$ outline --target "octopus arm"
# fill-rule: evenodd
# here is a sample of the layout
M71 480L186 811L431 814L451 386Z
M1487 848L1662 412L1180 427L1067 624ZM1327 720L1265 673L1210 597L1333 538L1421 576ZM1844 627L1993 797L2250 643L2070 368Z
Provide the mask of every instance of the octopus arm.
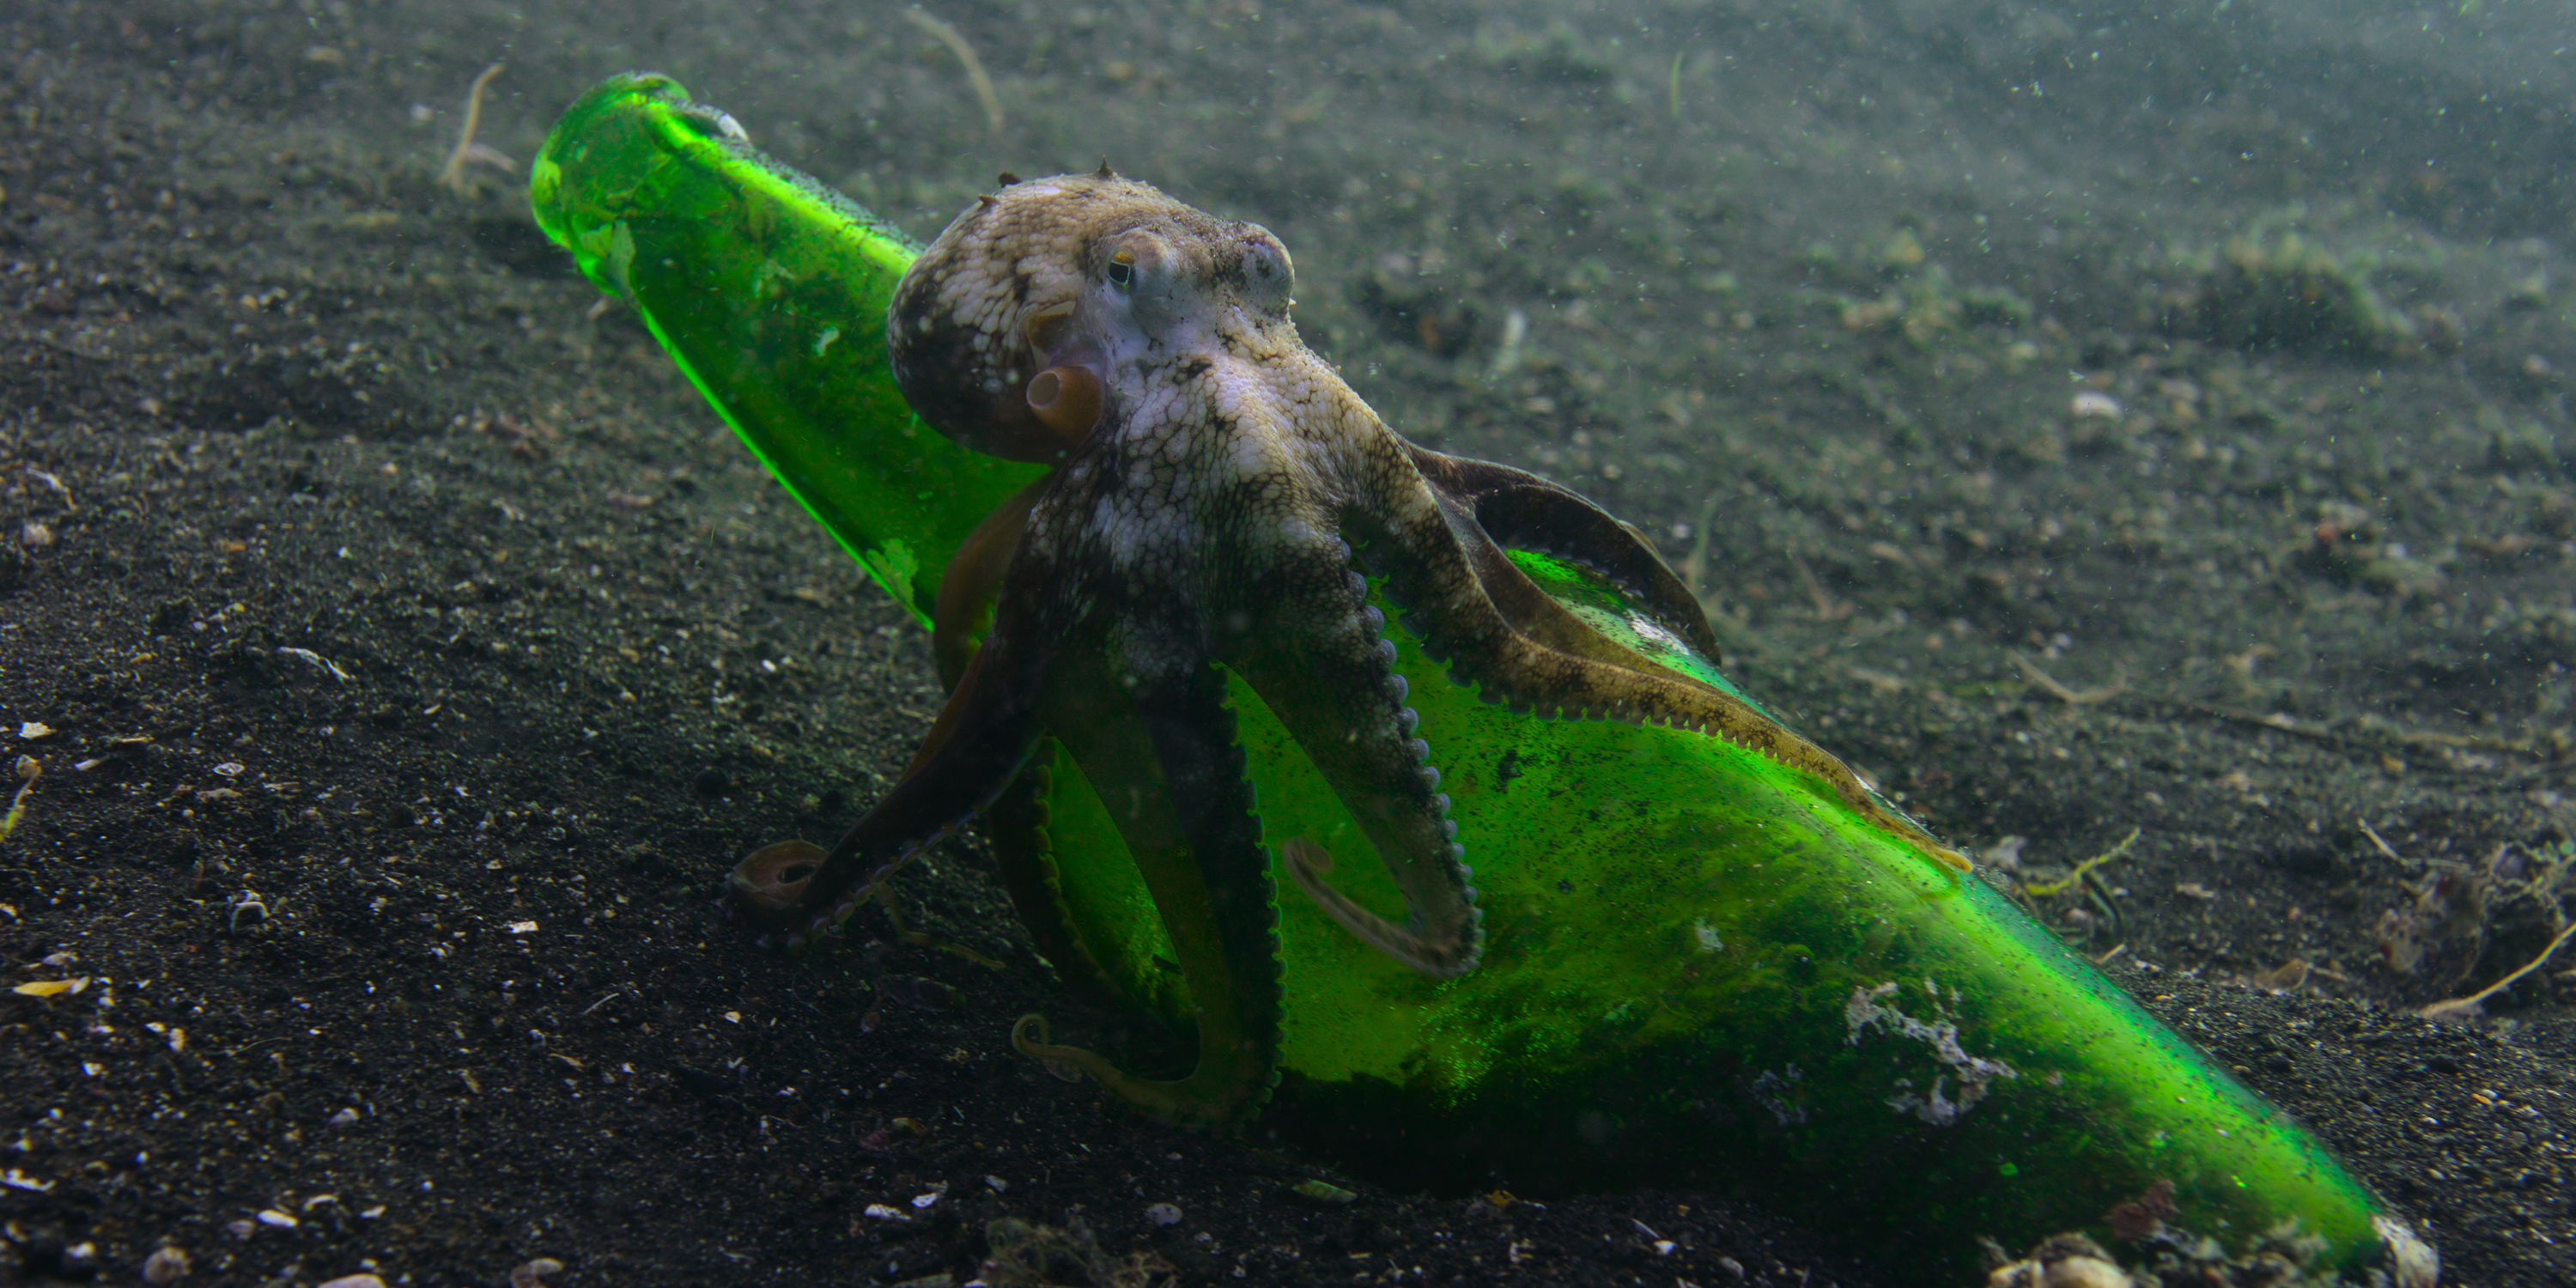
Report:
M1126 1072L1098 1052L1050 1043L1042 1016L1025 1015L1013 1029L1013 1045L1024 1054L1077 1066L1117 1094L1169 1120L1214 1125L1242 1120L1261 1107L1276 1082L1282 993L1275 902L1241 746L1219 672L1203 663L1173 677L1144 682L1127 701L1105 667L1086 667L1079 682L1057 686L1045 717L1096 781L1124 787L1111 811L1154 901L1191 996L1199 1054L1191 1073L1174 1080L1151 1079Z
M1651 618L1715 663L1720 660L1716 639L1695 595L1635 529L1572 490L1528 472L1500 464L1445 455L1407 443L1407 450L1425 481L1448 502L1463 506L1500 547L1547 553L1582 563L1620 588Z
M1378 527L1369 558L1389 574L1388 592L1406 611L1406 624L1459 682L1475 685L1484 699L1549 718L1605 718L1686 728L1723 739L1820 778L1849 807L1874 824L1908 840L1933 863L1956 874L1970 870L1968 860L1888 804L1839 760L1734 695L1643 661L1625 665L1617 655L1634 656L1578 621L1560 622L1538 600L1546 595L1491 549L1480 528L1442 504L1432 483L1403 460L1367 472L1354 516Z
M1373 842L1406 901L1411 923L1401 926L1340 893L1325 880L1332 858L1308 838L1290 838L1281 850L1290 875L1323 910L1361 940L1428 976L1452 978L1473 969L1481 953L1481 917L1466 865L1427 744L1415 736L1419 716L1406 704L1407 682L1393 669L1397 653L1381 613L1367 603L1367 581L1348 568L1347 548L1335 542L1333 559L1310 561L1296 580L1307 584L1267 597L1279 606L1268 629L1256 633L1235 658L1246 679L1286 726Z
M1543 647L1641 674L1666 675L1668 671L1581 620L1538 585L1511 558L1464 501L1434 490L1451 534L1465 555L1483 594L1512 630Z
M1066 901L1053 838L1057 787L1066 774L1079 772L1057 738L1043 741L1013 783L985 811L986 828L1002 882L1039 953L1056 967L1065 984L1097 1008L1113 1011L1141 1009L1083 939ZM1054 479L1052 474L1032 482L979 524L947 566L933 612L933 651L944 682L953 690L977 654L1010 565L1026 533L1030 513Z
M1031 512L1053 480L1053 474L1035 480L1008 499L973 530L946 566L934 605L932 646L943 684L954 690L980 644L979 636L990 622L990 611L1024 535Z
M1003 885L1039 953L1054 966L1066 986L1099 1010L1140 1014L1144 1011L1086 942L1066 898L1055 838L1058 791L1067 774L1078 772L1059 739L1045 739L1018 778L985 812L985 825Z
M1032 620L1013 624L1006 596L1004 619L967 668L907 770L887 796L854 823L821 859L779 846L763 848L735 867L729 884L734 903L748 921L781 935L792 949L836 927L913 855L941 839L991 803L1019 773L1038 738L1036 700L1052 662L1046 650L1014 641L1047 639Z

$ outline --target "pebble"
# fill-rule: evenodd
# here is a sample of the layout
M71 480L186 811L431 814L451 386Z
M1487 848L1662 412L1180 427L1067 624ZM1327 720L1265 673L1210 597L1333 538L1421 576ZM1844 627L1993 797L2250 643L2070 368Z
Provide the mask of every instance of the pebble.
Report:
M324 1282L317 1288L386 1288L384 1281L377 1275L369 1273L361 1273L338 1278Z
M360 1121L360 1116L354 1108L344 1108L331 1116L327 1121L329 1126L337 1128L352 1126Z
M513 1288L545 1288L542 1277L560 1272L565 1268L560 1261L552 1258L536 1258L513 1268L509 1275L509 1281Z
M2069 410L2072 416L2078 419L2092 418L2117 420L2122 414L2121 404L2109 395L2094 391L2082 391L2072 397Z
M165 1246L156 1250L146 1259L141 1268L141 1276L145 1283L160 1288L188 1275L191 1270L189 1259L183 1249L173 1246Z
M1155 1203L1146 1207L1146 1215L1154 1226L1165 1227L1179 1223L1183 1218L1182 1208L1170 1203Z

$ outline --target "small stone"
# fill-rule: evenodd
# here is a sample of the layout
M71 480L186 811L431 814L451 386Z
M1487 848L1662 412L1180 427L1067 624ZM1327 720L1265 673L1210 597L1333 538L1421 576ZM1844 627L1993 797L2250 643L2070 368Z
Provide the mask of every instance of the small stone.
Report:
M560 1261L552 1258L535 1258L512 1269L508 1277L512 1288L545 1288L543 1277L561 1272L565 1268Z
M331 1116L327 1121L329 1126L337 1128L352 1126L360 1121L360 1116L355 1108L344 1108Z
M296 1218L282 1211L272 1209L260 1211L255 1218L262 1224L281 1229L294 1229L300 1224Z
M53 728L43 723L30 721L22 723L19 728L19 736L25 740L39 740L50 736L55 732Z
M1331 1206L1348 1205L1357 1199L1356 1193L1318 1179L1306 1181L1292 1188L1292 1193L1305 1200Z
M22 523L20 536L23 544L32 548L46 548L55 544L56 536L51 527L37 520L27 520Z
M146 1260L141 1269L141 1276L146 1283L156 1288L173 1283L189 1274L191 1270L189 1259L183 1250L174 1246L164 1246L154 1251Z
M369 1273L361 1273L333 1279L320 1284L317 1288L386 1288L384 1281L377 1275Z
M1153 1203L1146 1208L1146 1214L1150 1222L1157 1227L1166 1227L1179 1223L1183 1218L1182 1208L1170 1203Z
M2047 1268L2046 1279L2047 1288L2131 1288L2131 1278L2114 1263L2089 1256L2071 1256L2058 1261Z

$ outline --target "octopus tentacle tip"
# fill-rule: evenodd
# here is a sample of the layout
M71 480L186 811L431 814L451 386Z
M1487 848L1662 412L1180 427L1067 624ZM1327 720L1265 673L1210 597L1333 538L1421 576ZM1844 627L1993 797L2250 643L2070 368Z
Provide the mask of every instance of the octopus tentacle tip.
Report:
M1328 849L1302 835L1284 842L1281 848L1283 859L1292 866L1302 864L1310 871L1317 874L1327 874L1334 870L1335 860Z
M766 846L745 857L728 875L725 899L737 915L754 923L775 922L795 907L826 858L821 848L804 841L785 841Z
M1325 914L1362 942L1424 975L1444 979L1457 977L1473 970L1479 955L1480 915L1474 908L1473 888L1452 887L1460 899L1454 913L1457 929L1435 936L1425 936L1423 909L1416 908L1412 927L1399 927L1360 905L1322 880L1334 863L1328 850L1301 836L1282 846L1282 856L1294 880Z
M1022 1015L1012 1026L1010 1038L1013 1049L1020 1054L1039 1061L1049 1072L1066 1081L1077 1082L1086 1073L1104 1085L1116 1088L1128 1079L1105 1058L1086 1049L1052 1044L1049 1024L1042 1013L1030 1012Z

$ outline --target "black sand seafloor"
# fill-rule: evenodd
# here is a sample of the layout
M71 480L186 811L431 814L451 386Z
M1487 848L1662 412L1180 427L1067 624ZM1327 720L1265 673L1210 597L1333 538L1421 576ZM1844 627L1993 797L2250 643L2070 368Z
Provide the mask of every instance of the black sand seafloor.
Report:
M1905 1274L1747 1203L1685 1193L1549 1194L1544 1177L1492 1176L1459 1193L1403 1193L1275 1141L1159 1128L1009 1051L1010 1017L1064 1007L968 839L903 879L917 921L969 953L907 945L870 911L845 948L798 962L758 951L711 907L721 871L758 843L834 834L897 772L941 699L924 638L764 475L649 341L530 226L521 166L560 107L608 72L657 68L739 117L761 144L926 238L996 174L1113 165L1222 214L1267 223L1296 254L1305 332L1408 435L1550 473L1637 521L1704 592L1737 677L1960 843L2144 1000L2304 1121L2440 1245L2451 1284L2566 1284L2575 1273L2576 951L2436 1020L2549 948L2576 894L2576 257L2576 10L2545 2L1843 3L941 3L990 81L990 109L949 42L891 3L373 4L348 0L81 0L0 8L0 731L18 811L0 865L0 1281L300 1285L888 1283L1884 1284ZM469 83L497 61L474 152L449 174ZM1317 1207L1295 1189L1320 1178L1358 1198Z

